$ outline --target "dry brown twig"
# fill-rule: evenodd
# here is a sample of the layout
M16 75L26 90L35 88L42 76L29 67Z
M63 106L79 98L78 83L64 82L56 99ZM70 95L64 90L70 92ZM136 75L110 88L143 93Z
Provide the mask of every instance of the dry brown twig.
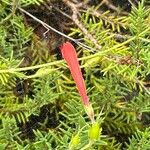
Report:
M128 14L126 11L120 10L121 9L115 6L108 0L103 0L103 4L104 2L107 6L107 7L116 12L119 14L125 15L129 15Z
M79 8L84 4L82 3L76 4L68 0L63 0L63 1L67 6L71 8L73 14L72 15L72 19L74 22L79 28L87 37L90 41L92 41L96 48L100 50L102 47L100 44L98 44L97 40L92 36L80 21L79 22L78 16L80 15L79 12L78 8Z
M73 39L75 38L70 37L63 33L52 27L46 23L34 16L25 10L19 7L18 8L19 10L27 15L42 25L44 26L42 27L44 27L48 30L45 32L49 32L47 31L51 30L64 37L74 42L80 46L84 48L93 52L98 51L96 49L86 45L87 44L82 43L77 39Z

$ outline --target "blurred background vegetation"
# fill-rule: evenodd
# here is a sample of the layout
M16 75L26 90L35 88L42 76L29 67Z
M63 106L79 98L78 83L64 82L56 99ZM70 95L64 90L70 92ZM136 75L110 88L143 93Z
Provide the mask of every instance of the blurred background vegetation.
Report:
M56 150L75 150L150 150L150 83L150 0L144 0L140 1L138 0L0 0L0 150ZM85 112L75 85L66 64L62 59L59 48L65 41L69 41L74 45L77 50L89 97L94 109L96 120L100 127L100 131L92 131L90 121ZM99 136L91 142L91 132Z

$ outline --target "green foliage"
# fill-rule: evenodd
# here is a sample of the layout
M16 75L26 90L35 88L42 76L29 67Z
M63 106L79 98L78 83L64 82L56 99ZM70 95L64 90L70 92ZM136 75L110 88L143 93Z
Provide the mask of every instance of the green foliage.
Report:
M143 131L136 130L138 131L134 134L136 135L131 136L133 137L128 140L130 141L128 145L127 143L127 150L139 149L146 150L150 148L150 143L149 138L150 134L148 133L150 133L149 128L147 128Z
M29 6L27 5L35 4L39 5L45 0L31 0L33 1L29 0L21 0L21 4L24 6Z
M44 0L28 0L12 1L12 4L7 0L2 0L0 6L0 149L8 149L17 150L27 149L31 150L46 149L67 150L65 149L76 150L104 150L119 150L123 149L134 150L134 149L145 150L150 149L149 145L150 103L149 79L150 73L150 36L149 18L150 10L145 7L149 4L143 1L139 2L138 6L133 6L129 16L117 15L108 11L99 13L101 6L93 6L86 11L82 10L80 21L91 36L102 48L98 49L84 32L75 26L68 35L82 38L82 42L88 46L97 50L94 52L77 47L81 67L84 71L84 76L90 101L94 109L95 115L96 123L92 125L86 114L79 95L66 64L61 60L57 60L56 55L50 53L44 41L35 35L34 30L26 22L25 16L20 11L17 7L28 7L43 4ZM117 34L121 38L116 37ZM126 32L126 37L123 33Z
M43 0L13 0L15 1L12 0L10 3L10 0L2 0L3 2L9 5L14 4L12 5L16 5L18 3L23 6L28 6L34 4L35 5L39 5L43 2L45 1Z

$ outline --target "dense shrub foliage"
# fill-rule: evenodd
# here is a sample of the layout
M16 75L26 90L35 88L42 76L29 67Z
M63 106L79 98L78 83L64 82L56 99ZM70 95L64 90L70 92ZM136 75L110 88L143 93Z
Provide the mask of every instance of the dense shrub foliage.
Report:
M113 1L115 2L101 0L89 1L69 0L71 1L59 0L10 0L1 0L0 3L0 150L17 150L49 150L53 149L60 150L72 149L85 150L122 150L146 150L150 149L150 80L150 4L148 0L142 0L137 3L130 1ZM96 124L92 124L86 114L80 97L68 68L59 51L59 47L66 41L70 41L76 48L78 55L82 72L85 80L89 98L95 113Z

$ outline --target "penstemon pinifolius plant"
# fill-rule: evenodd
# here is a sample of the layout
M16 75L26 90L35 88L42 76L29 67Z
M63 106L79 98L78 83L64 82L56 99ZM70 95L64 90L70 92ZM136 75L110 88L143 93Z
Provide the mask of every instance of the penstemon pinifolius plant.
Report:
M39 25L33 18L29 18L18 8L22 8L34 15L33 9L38 8L43 9L49 7L48 12L50 15L49 20L55 16L59 19L57 11L62 12L65 5L65 1L52 0L48 1L40 0L12 0L11 2L7 0L1 0L0 7L0 149L5 150L10 149L15 150L32 149L49 149L64 150L68 149L73 150L115 150L120 150L124 149L131 150L137 149L142 150L146 150L150 149L149 143L150 133L149 129L150 121L150 92L149 88L150 76L150 28L149 24L150 16L150 5L148 1L141 0L137 5L132 4L131 11L120 14L106 10L102 3L98 1L91 2L80 10L79 20L83 27L75 25L66 32L70 37L81 39L83 43L94 50L94 52L77 45L73 45L76 47L81 69L84 75L88 95L93 107L95 115L95 122L92 123L86 114L72 77L64 60L58 59L58 55L50 53L48 47L44 45L46 40L38 37L35 32ZM93 43L93 39L99 45L100 49ZM72 14L67 6L66 13ZM53 40L52 33L48 40ZM43 14L37 13L36 18ZM33 27L31 21L36 22ZM47 28L43 33L47 34ZM55 39L56 42L60 39Z

